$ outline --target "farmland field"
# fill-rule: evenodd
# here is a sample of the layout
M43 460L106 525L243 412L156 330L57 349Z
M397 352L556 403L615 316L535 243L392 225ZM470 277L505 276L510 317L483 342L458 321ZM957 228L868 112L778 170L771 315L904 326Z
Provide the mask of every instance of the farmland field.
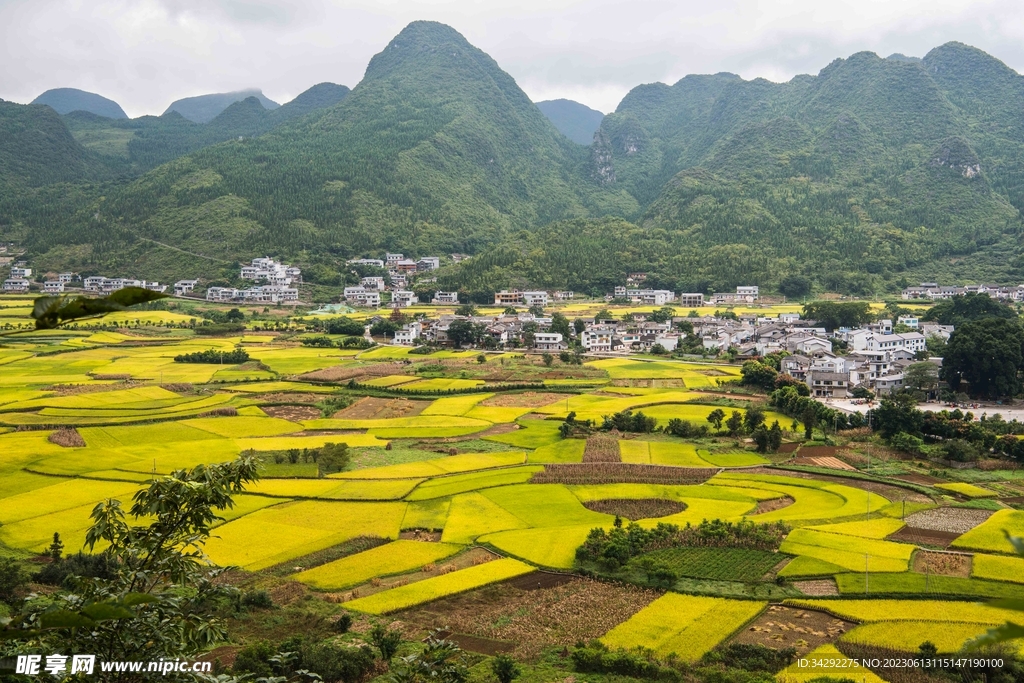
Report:
M608 646L630 649L640 646L648 648L663 656L674 654L686 661L696 660L756 616L766 607L767 603L687 596L669 593L642 610L627 621L608 632L601 640ZM714 619L706 618L713 614Z
M1024 560L1014 557L1003 531L1024 535L1024 512L965 510L999 503L963 500L1009 495L1015 484L978 477L977 482L944 482L903 506L892 481L885 483L772 469L786 454L757 454L747 435L714 434L684 440L660 429L673 418L704 424L711 410L750 405L749 394L725 395L740 366L613 358L549 367L521 353L493 354L447 351L420 356L402 348L339 349L301 346L295 338L267 333L230 337L170 336L156 340L124 330L63 331L0 352L0 552L23 559L45 551L57 531L71 554L81 549L94 505L111 497L129 505L132 495L156 476L251 454L263 464L262 477L223 512L204 550L215 565L230 566L274 595L298 592L313 614L351 610L366 627L368 615L429 614L458 599L496 617L483 631L513 642L518 637L504 627L522 618L513 604L501 615L485 596L564 586L565 573L582 570L575 552L595 529L652 530L662 524L698 526L705 520L786 524L781 547L660 547L628 560L642 598L606 611L585 633L613 648L651 647L657 657L696 662L765 609L767 599L806 597L800 608L825 609L862 624L846 633L845 641L913 649L925 635L947 652L1010 614L992 607L933 598L1024 597ZM917 545L902 541L904 514L932 508L978 518L951 545L974 554L960 576L924 575L914 571ZM594 431L605 415L628 410L654 417L660 426L652 433ZM241 366L174 362L178 353L245 348L254 361ZM668 593L639 567L647 560L678 578ZM341 466L320 460L327 444L346 444L348 458ZM588 439L612 444L600 462L584 462ZM803 436L787 430L793 419L768 411L769 422L778 419L792 448ZM593 424L576 430L562 421L571 412ZM535 638L528 649L532 657L546 656ZM853 599L866 591L887 599ZM526 376L530 389L510 387ZM576 640L553 644L571 650ZM585 613L565 617L586 623Z

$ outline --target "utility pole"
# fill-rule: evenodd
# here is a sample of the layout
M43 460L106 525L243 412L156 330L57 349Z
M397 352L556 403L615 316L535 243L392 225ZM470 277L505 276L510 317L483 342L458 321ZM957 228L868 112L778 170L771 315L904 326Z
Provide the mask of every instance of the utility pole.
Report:
M869 555L865 553L865 595L868 595L869 591Z

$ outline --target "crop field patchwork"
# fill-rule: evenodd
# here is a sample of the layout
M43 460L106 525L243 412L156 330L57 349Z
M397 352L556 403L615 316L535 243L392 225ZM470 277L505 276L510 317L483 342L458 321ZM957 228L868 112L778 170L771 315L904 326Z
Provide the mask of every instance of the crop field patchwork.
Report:
M388 576L411 571L453 555L461 550L461 546L452 544L397 540L393 542L295 574L293 578L316 588L324 590L338 590L358 585L376 577Z
M345 603L346 607L353 610L373 614L385 614L428 602L446 596L453 595L534 571L533 567L513 559L506 558L489 562L410 584L391 589Z
M1024 560L1013 556L1003 530L1024 537L1024 512L1002 508L985 520L993 501L950 507L954 499L1008 496L1019 482L978 476L983 483L945 482L904 506L891 485L775 470L744 438L713 434L686 440L665 433L633 434L575 429L561 436L566 413L595 421L624 410L642 411L663 425L676 418L703 425L715 406L701 390L740 376L740 366L617 358L587 362L583 369L513 353L476 363L477 351L442 351L423 356L393 346L353 350L299 346L270 334L204 338L182 329L154 344L160 332L60 330L0 352L0 424L0 475L0 542L18 558L46 550L56 530L71 553L81 548L94 505L110 497L126 503L142 485L175 469L226 461L251 451L263 464L262 475L216 523L205 550L214 563L299 581L316 591L358 591L344 607L370 615L390 614L545 568L572 571L578 548L595 528L612 530L616 515L647 530L660 524L697 525L705 520L783 522L791 527L778 552L731 547L660 547L632 559L622 575L643 584L648 560L677 574L675 589L703 596L631 587L646 597L589 632L611 647L642 647L692 663L734 634L765 608L765 603L734 596L841 594L836 598L791 602L799 609L824 609L862 624L846 632L844 641L912 650L927 638L946 653L1015 613L964 599L1024 598ZM913 544L887 540L904 527L902 516L937 506L917 523L958 524L953 548L975 552L957 576L914 571L923 555ZM174 362L178 353L245 348L253 360L241 366ZM351 460L344 471L319 476L318 449L329 443L348 444ZM437 605L476 604L487 614L489 596L527 590L512 582ZM494 385L462 394L457 390L484 385L540 378L563 390L522 390ZM296 375L342 365L344 381L321 385ZM584 462L587 439L611 442L610 462ZM344 386L350 371L365 366L371 390ZM781 578L827 580L776 586L772 572L782 563ZM515 640L514 632L493 624L487 637ZM429 393L410 401L401 393L409 388ZM769 411L768 419L788 426L792 419ZM518 623L512 605L500 618ZM53 436L52 428L62 424L77 426ZM804 674L788 670L783 676L805 681ZM564 579L539 573L537 583ZM815 652L842 654L829 644Z

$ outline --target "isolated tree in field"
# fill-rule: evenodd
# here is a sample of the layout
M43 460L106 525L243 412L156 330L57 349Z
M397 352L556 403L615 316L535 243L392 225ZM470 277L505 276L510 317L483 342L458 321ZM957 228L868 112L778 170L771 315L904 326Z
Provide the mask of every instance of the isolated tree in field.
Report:
M476 307L471 304L464 304L459 306L455 310L455 315L467 317L472 317L476 315L477 311Z
M726 420L725 425L728 431L731 436L736 436L742 433L744 421L743 415L738 411L734 410L729 418Z
M369 632L369 638L374 647L378 649L382 660L389 663L396 653L402 641L402 635L401 631L388 629L383 625L378 623L373 626Z
M329 442L319 449L319 455L316 460L319 476L323 477L329 474L345 471L350 461L351 457L349 453L347 444L343 443L336 444Z
M806 408L802 411L801 420L803 422L807 441L813 439L813 429L817 424L818 418L817 411L814 405L808 404Z
M553 363L554 359L553 355L546 352L542 354L542 361L546 367L551 367Z
M54 532L52 542L47 550L47 554L51 559L52 561L56 562L60 560L65 546L61 540L59 532Z
M707 416L706 420L714 427L716 431L720 431L722 426L723 421L725 418L725 412L720 408L716 408Z
M782 429L777 420L775 420L768 431L769 437L768 451L774 453L782 446Z

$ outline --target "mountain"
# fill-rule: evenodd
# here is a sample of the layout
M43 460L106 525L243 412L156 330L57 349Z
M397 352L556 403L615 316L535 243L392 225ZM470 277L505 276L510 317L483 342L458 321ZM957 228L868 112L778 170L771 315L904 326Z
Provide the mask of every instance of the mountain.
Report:
M965 278L1010 281L1024 276L1021 251L1024 147L1024 78L979 50L954 43L937 48L922 60L884 59L867 52L836 60L815 76L800 76L782 84L724 74L688 76L673 85L657 84L636 87L602 123L591 152L591 176L608 187L624 187L644 208L631 225L594 223L637 246L601 267L581 256L603 244L592 225L566 224L549 227L547 240L558 253L549 253L541 236L526 242L509 241L441 278L447 287L511 284L520 268L509 264L527 260L534 270L587 275L586 279L555 283L588 291L589 284L623 279L628 271L648 271L648 283L678 290L724 289L748 282L770 287L789 274L806 274L822 289L858 294L895 290L910 278L959 282Z
M262 136L237 138L175 160L106 195L96 213L111 233L125 227L137 236L177 245L228 260L241 257L253 250L295 255L304 249L341 255L401 247L411 253L478 251L514 230L537 227L562 218L638 211L639 207L622 191L602 188L586 179L587 151L564 138L499 66L450 27L430 22L414 22L370 61L363 80L338 104L286 122ZM57 226L33 234L34 248L41 251L76 240L76 231ZM224 111L245 119L254 109L247 100ZM109 257L140 260L137 252ZM167 259L153 259L154 268L165 267Z
M312 87L285 105L268 111L256 97L249 97L231 104L206 124L198 124L188 120L176 111L170 111L159 117L146 116L135 119L115 121L79 111L66 115L64 121L78 142L127 174L136 175L201 148L229 140L260 135L287 121L333 105L345 97L349 91L348 87L322 82Z
M250 89L227 93L218 93L203 95L180 99L173 102L164 113L165 115L173 111L178 113L190 121L197 123L208 123L234 103L252 97L256 98L265 109L270 110L278 108L279 104L265 97L260 89Z
M269 117L273 120L284 120L303 115L315 110L333 106L346 97L352 91L346 86L325 82L313 86L305 91L289 102L272 111Z
M593 138L602 121L604 114L572 100L562 99L537 102L537 106L559 131L569 139L580 144L588 146L593 142Z
M112 272L130 268L160 281L203 271L189 251L229 263L267 252L332 273L349 257L389 250L417 254L463 251L476 257L438 273L438 286L485 294L503 286L544 286L601 292L631 272L646 272L648 285L702 292L755 283L769 291L790 275L805 275L820 290L852 294L894 292L913 280L1014 282L1024 279L1024 118L1024 78L990 55L960 43L941 45L919 60L858 53L781 84L722 72L636 87L602 120L588 148L568 140L495 62L449 26L415 21L373 58L355 89L321 83L281 108L269 112L256 96L235 101L206 123L195 123L176 113L117 122L81 112L55 117L16 127L0 149L0 168L12 169L14 192L0 192L0 239L19 239L41 266ZM47 152L34 159L30 150L44 139ZM14 118L35 121L27 106Z
M84 111L95 115L112 119L127 119L128 117L118 103L97 94L72 88L59 88L45 91L34 100L30 104L48 105L59 114L67 114L74 111Z

